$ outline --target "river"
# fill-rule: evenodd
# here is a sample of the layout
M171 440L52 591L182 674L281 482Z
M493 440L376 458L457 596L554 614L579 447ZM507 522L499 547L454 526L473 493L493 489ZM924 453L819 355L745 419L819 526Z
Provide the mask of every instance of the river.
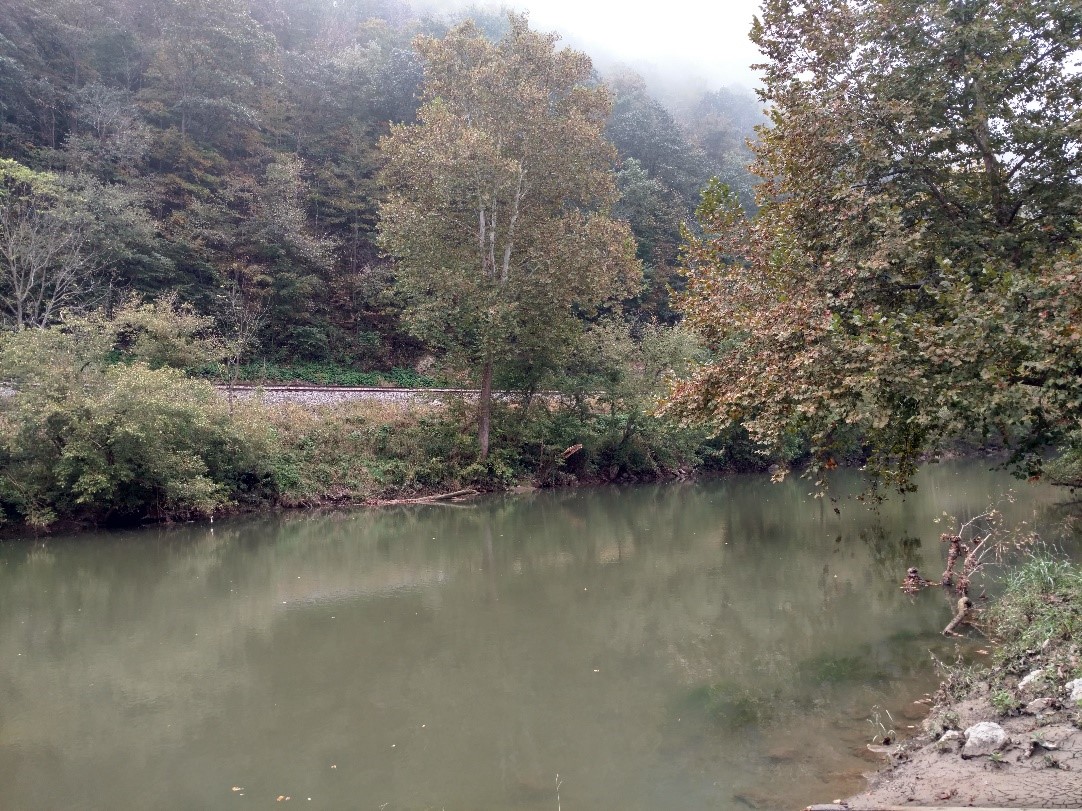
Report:
M918 492L873 511L849 497L860 486L853 475L839 475L832 486L838 502L813 498L807 481L742 477L662 486L556 491L446 505L248 519L0 544L0 809L195 809L294 806L381 811L594 810L797 808L853 792L877 762L865 745L886 729L903 735L920 722L925 706L913 703L937 684L930 653L952 659L956 644L938 635L950 616L948 601L935 591L908 598L897 586L909 564L933 576L942 571L944 513L966 518L1015 490L1005 514L1053 533L1063 493L971 465L933 465L920 474Z

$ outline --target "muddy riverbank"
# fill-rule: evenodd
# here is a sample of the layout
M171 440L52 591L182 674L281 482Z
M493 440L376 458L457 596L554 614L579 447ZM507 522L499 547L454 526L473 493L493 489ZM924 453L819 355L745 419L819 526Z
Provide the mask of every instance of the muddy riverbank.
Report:
M919 736L899 745L876 747L890 761L887 768L870 776L869 788L841 802L811 807L818 811L876 809L896 807L1082 809L1082 656L1076 639L1082 616L1082 570L1073 564L1040 557L1025 563L1009 580L1006 593L987 611L980 624L995 641L987 665L957 663L944 669L944 680Z

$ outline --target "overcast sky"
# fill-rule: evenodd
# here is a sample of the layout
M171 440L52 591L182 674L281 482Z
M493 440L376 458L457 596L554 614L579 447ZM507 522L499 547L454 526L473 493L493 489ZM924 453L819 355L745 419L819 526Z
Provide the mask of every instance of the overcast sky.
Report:
M714 85L740 84L750 88L757 82L749 64L759 61L758 52L747 36L760 0L647 0L638 4L633 0L519 0L491 3L482 1L473 3L484 7L505 5L530 12L531 27L540 30L555 30L564 36L564 43L585 50L602 66L611 59L635 65L652 65L659 73L699 75ZM448 10L456 4L456 0L422 0L419 4Z

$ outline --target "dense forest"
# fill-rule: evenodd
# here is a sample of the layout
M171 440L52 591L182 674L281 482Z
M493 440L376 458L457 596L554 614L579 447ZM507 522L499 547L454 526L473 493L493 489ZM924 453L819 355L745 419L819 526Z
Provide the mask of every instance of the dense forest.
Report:
M394 122L414 121L424 61L411 44L416 35L442 36L456 20L419 16L396 0L163 0L152 2L117 0L3 0L0 27L0 166L5 186L14 191L4 210L7 240L32 212L47 206L78 226L72 244L59 247L70 267L37 284L3 279L4 321L10 326L48 324L61 308L111 306L133 292L152 298L171 291L230 332L258 322L245 358L282 363L327 363L369 371L412 365L427 348L400 327L390 264L377 246L379 140ZM667 290L680 281L675 272L681 225L688 220L709 177L720 174L752 204L747 142L761 113L753 94L720 88L687 108L680 122L649 92L646 80L627 69L590 81L607 83L615 100L604 132L619 150L619 194L614 214L631 222L646 269L646 285L627 305L639 319L674 320ZM498 39L508 28L505 13L473 13L486 37Z

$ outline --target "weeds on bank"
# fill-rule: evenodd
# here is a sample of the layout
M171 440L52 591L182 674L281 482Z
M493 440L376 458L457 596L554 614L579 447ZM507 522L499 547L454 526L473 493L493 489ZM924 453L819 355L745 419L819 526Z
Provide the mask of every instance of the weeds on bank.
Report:
M998 643L992 663L999 672L1020 676L1030 672L1038 665L1054 668L1060 677L1077 676L1080 670L1079 653L1076 636L1082 629L1082 570L1076 565L1039 552L1007 575L1004 594L985 612L985 624Z
M1038 697L1040 691L1056 687L1082 675L1082 652L1075 637L1082 629L1082 567L1042 552L1036 552L1006 574L1003 594L982 613L981 627L997 644L987 667L965 663L960 657L951 665L932 657L942 680L937 703L943 708L987 690L988 703L1001 716L1015 715L1027 701ZM1045 677L1023 694L1017 690L1018 679L1041 669Z
M271 362L241 364L236 370L237 380L246 383L281 384L311 384L333 386L422 388L440 385L444 381L417 372L408 368L398 368L388 371L360 371L351 367L330 363L305 363L283 364ZM201 376L219 379L222 375L221 369L213 364L198 370Z
M466 416L457 410L426 406L403 407L377 403L363 402L314 410L290 403L264 408L254 404L251 409L261 409L272 426L274 437L273 468L281 500L289 506L330 501L360 501L389 493L406 494L472 483L479 473L469 469L476 456L469 434Z
M1016 713L1022 708L1022 703L1011 691L1004 689L1000 689L995 691L990 695L989 700L992 706L1001 717L1006 717Z
M609 415L535 402L528 410L511 403L493 404L493 450L484 462L478 461L475 406L463 400L440 405L371 403L363 401L312 408L295 404L246 404L242 419L269 422L273 433L273 469L281 503L295 506L447 491L467 487L483 490L500 490L520 482L546 486L598 481L629 481L658 478L708 466L703 437L697 433L667 426L650 418L630 430L628 424Z
M951 706L967 698L973 691L980 680L981 672L978 666L966 663L959 656L954 663L948 664L931 653L933 665L941 681L936 703L940 705ZM951 712L956 724L958 714ZM953 728L957 726L944 726L944 730ZM944 715L944 721L950 720Z

